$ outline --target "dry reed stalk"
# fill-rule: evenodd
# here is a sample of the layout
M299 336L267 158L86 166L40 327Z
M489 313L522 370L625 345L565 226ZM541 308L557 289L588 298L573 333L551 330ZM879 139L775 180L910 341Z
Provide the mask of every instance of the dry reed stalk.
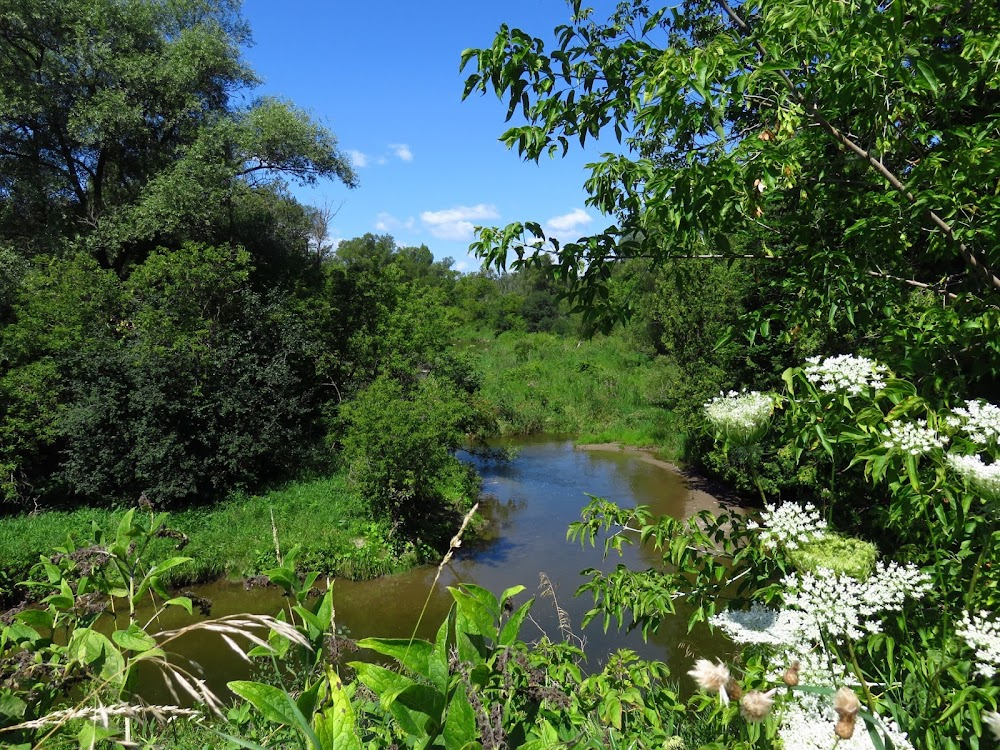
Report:
M270 649L270 644L252 631L266 628L300 645L310 648L308 640L290 624L270 616L247 613L232 615L191 624L185 627L155 634L161 640L157 645L162 654L163 646L191 632L202 630L218 633L232 650L246 660L246 653L230 636L235 635L243 637L255 644ZM103 706L89 707L85 705L121 675L120 673L97 683L85 697L73 708L55 712L34 721L43 723L36 728L52 727L34 747L39 749L67 721L85 716L84 712L104 712L108 716L124 716L127 721L139 714L129 713L127 707L155 716L158 710L165 716L177 713L174 706L132 706L128 704L116 704L119 714ZM142 661L154 664L159 667L165 683L175 701L179 702L177 687L218 716L223 716L224 704L202 679L196 677L179 665L170 662L163 656L154 655L140 657ZM23 726L3 727L0 732L12 731ZM189 709L176 709L183 712Z
M559 605L552 582L544 572L539 572L540 586L542 596L550 597L557 615L559 629L564 641L568 641L576 637L572 630L571 621L567 613Z
M202 715L200 711L169 705L138 705L126 703L119 703L106 706L102 705L80 708L58 710L40 718L4 728L4 732L25 729L38 729L55 724L59 725L78 719L101 723L103 727L108 727L111 717L139 718L150 717L162 722L167 722L177 718L201 719Z
M449 563L455 550L461 546L463 533L478 509L480 503L476 502L464 517L457 532L450 541L448 550L440 562L417 621L404 654L403 661L405 661L410 647L415 638L431 598L444 567Z

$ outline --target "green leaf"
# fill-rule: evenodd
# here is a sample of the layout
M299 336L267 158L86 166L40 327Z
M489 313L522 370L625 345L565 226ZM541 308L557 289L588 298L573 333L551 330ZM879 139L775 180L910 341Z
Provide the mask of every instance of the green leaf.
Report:
M501 631L498 641L498 645L502 647L511 646L517 639L521 627L533 603L534 599L530 599L518 608L510 617L504 625Z
M80 750L93 750L97 747L98 743L117 735L118 731L113 728L105 728L95 723L84 724L77 736Z
M416 685L415 681L381 666L362 662L351 662L350 666L356 671L358 679L365 685L379 696L380 705L384 709L388 709L400 694Z
M320 750L361 750L362 745L356 729L356 720L352 704L339 678L332 670L327 670L327 677L330 689L329 700L331 705L315 717L314 728Z
M141 628L137 624L133 623L127 630L118 630L112 633L112 640L122 648L142 653L156 647L156 641Z
M294 727L297 723L292 711L294 705L287 694L282 690L276 687L262 683L251 681L231 681L226 684L230 690L253 705L265 720L284 725Z
M165 602L165 606L179 606L186 610L189 615L193 615L193 610L191 598L184 596L180 596L169 599Z
M448 706L443 733L446 750L460 750L476 740L478 736L474 711L464 691L460 689L454 692Z
M36 629L41 628L52 628L54 621L54 615L50 610L32 609L28 609L18 613L14 618L18 621Z
M0 715L8 717L15 720L21 720L24 716L27 706L26 702L20 698L14 695L5 695L0 698Z
M367 648L394 659L412 673L428 678L430 677L429 662L433 648L432 644L427 641L414 639L411 643L410 639L393 639L368 638L357 641L357 645L361 648Z

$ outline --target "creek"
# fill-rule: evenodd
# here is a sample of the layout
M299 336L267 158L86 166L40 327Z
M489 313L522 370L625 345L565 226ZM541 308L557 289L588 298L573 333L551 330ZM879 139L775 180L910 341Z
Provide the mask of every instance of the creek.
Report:
M656 565L658 557L649 547L625 545L625 555L602 561L601 549L566 541L566 530L592 495L607 498L623 506L649 505L654 513L683 518L707 506L705 494L690 490L682 477L640 452L578 449L570 440L545 437L516 440L517 456L507 463L485 462L466 455L484 478L480 512L488 522L487 539L462 546L444 571L428 605L417 636L432 640L453 600L445 587L462 582L474 583L497 593L517 584L527 586L516 603L534 595L533 619L522 628L521 639L531 641L545 633L554 640L561 636L553 599L540 595L539 576L543 572L552 583L559 606L568 614L575 634L584 640L590 668L596 670L615 649L628 648L647 658L664 660L678 678L695 658L723 655L727 645L702 627L688 633L684 613L671 618L645 643L640 633L619 631L613 626L604 634L599 617L583 630L580 623L593 602L589 595L574 597L575 590L587 580L580 572L587 568L613 569L619 562L640 570ZM437 569L429 566L368 581L334 580L336 622L350 637L410 637ZM192 661L213 690L225 692L225 681L250 677L248 667L213 634L197 631L176 641L174 652ZM272 587L245 590L241 582L222 580L192 588L195 594L213 600L212 617L243 612L276 614L286 603L279 589ZM147 701L173 701L160 680L148 673L140 676L139 691ZM160 619L161 629L179 628L193 620L174 608ZM348 658L365 658L360 652Z

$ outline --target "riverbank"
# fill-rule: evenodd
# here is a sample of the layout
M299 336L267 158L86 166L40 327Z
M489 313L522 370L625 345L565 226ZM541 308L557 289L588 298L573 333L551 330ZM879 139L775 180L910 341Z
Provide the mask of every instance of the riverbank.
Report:
M745 500L738 495L732 488L663 457L662 451L652 448L624 445L618 442L582 442L574 445L578 451L624 453L674 473L682 479L687 489L688 495L685 507L685 515L690 516L704 510L716 513L723 511L730 512L741 512L746 506Z
M277 565L275 539L284 553L297 543L303 547L299 562L302 567L349 579L369 578L409 568L423 561L416 547L391 540L389 524L372 521L366 504L348 485L346 471L333 475L297 481L259 496L235 496L219 503L169 512L165 526L183 536L179 539L166 537L156 539L148 553L148 559L161 559L180 554L194 559L167 572L165 577L167 585L178 586L221 578L254 576ZM70 511L49 511L0 519L0 597L7 601L17 598L15 584L25 579L41 555L51 556L53 548L63 544L71 533L79 542L91 534L94 527L110 532L117 528L125 510L82 508Z

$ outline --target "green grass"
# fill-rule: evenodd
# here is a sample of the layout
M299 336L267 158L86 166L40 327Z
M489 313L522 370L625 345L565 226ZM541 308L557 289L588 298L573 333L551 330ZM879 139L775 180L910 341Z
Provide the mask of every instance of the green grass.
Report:
M415 550L388 543L388 527L371 520L364 501L349 489L344 472L327 477L293 482L282 488L257 496L237 496L218 504L171 512L166 525L187 535L191 542L179 553L195 559L173 571L169 584L178 585L221 577L255 575L276 565L271 519L272 512L283 554L295 544L302 544L303 551L299 561L301 567L352 578L367 578L411 566L419 560ZM41 554L48 554L71 533L79 540L88 538L92 524L111 532L115 529L124 511L83 508L71 511L54 511L0 519L0 556L4 570L0 574L0 595L10 595L14 584L24 579ZM160 559L177 554L172 539L157 539L148 559Z
M632 446L657 448L665 455L676 457L683 453L684 437L673 414L662 405L678 375L664 358L651 357L637 351L627 342L615 336L581 340L545 334L505 333L498 337L470 336L455 345L476 357L484 376L482 395L496 404L502 433L508 435L543 433L574 433L580 442L615 442Z

